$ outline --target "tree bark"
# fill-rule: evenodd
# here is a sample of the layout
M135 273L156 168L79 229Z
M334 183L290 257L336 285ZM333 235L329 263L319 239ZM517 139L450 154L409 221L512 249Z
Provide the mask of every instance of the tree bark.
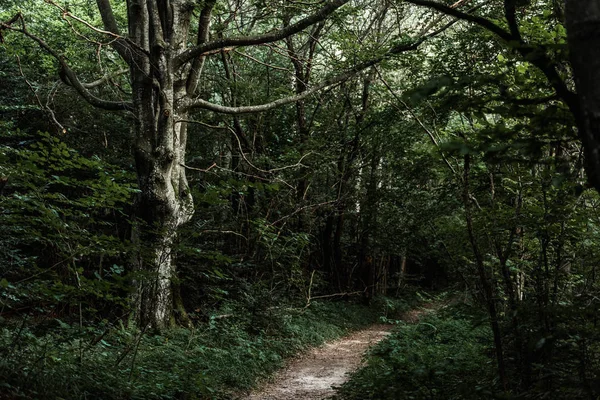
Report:
M578 123L579 135L584 146L586 163L586 172L590 181L596 190L600 192L600 87L597 83L600 79L600 2L593 0L567 0L565 9L570 59L573 68L579 104L579 113L575 115Z
M463 200L465 211L465 216L469 238L475 258L475 262L483 291L486 304L488 311L494 340L498 371L498 376L504 390L508 391L510 387L506 371L504 359L503 345L498 316L494 295L494 289L487 275L483 258L474 232L469 179L470 175L470 155L465 155L464 160L463 191Z
M139 220L135 237L140 250L135 267L140 275L135 293L136 318L139 325L144 327L163 328L173 324L174 297L172 289L172 281L176 273L173 250L178 228L191 219L194 211L193 203L184 168L187 137L187 112L178 112L177 101L187 94L185 75L173 67L173 56L183 50L186 44L190 17L187 10L178 3L169 8L161 2L144 2L137 0L130 0L128 4L129 38L144 52L135 54L131 69L133 101L133 112L135 116L134 135L134 153L140 193L136 202L136 215Z
M205 58L226 48L257 45L283 40L330 17L335 11L346 4L349 0L328 0L310 13L285 27L257 35L224 37L211 40L209 28L214 0L199 1L181 0L127 0L127 34L122 34L112 9L111 0L95 0L105 29L96 28L57 5L65 19L75 19L92 30L109 37L111 46L128 66L132 93L129 101L101 99L92 91L96 87L83 84L60 51L54 49L43 40L27 30L23 17L20 13L8 20L0 22L0 42L4 31L18 32L33 41L58 61L62 81L75 89L79 96L92 105L105 110L130 112L133 117L134 155L140 193L136 201L136 215L138 219L133 237L140 249L134 263L138 273L134 298L138 325L145 327L163 328L172 324L174 306L173 279L176 274L173 248L177 239L177 229L191 219L194 209L185 171L185 161L188 117L192 109L197 108L233 114L265 111L278 106L292 103L307 97L322 89L339 84L364 69L396 54L417 48L427 37L414 43L395 46L383 55L358 65L342 74L324 81L296 95L278 99L262 105L229 107L209 102L199 97L197 93ZM190 25L196 8L200 8L195 45L190 45Z

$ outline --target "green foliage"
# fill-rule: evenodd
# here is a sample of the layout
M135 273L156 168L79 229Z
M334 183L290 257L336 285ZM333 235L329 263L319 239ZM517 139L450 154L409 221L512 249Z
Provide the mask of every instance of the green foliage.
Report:
M80 329L57 320L57 328L51 333L36 336L27 320L12 329L3 328L0 337L0 373L4 393L25 398L52 399L57 398L82 399L89 398L116 399L228 399L237 391L248 390L283 365L284 360L311 346L316 346L340 336L367 323L375 322L376 314L366 307L343 303L314 302L307 310L286 309L283 304L270 312L271 325L257 330L250 315L252 311L239 304L226 304L219 312L228 314L211 314L207 323L195 329L176 329L157 335L117 326L108 325L87 329Z
M5 313L13 309L27 310L33 313L70 313L71 308L85 306L85 314L90 317L109 304L124 306L124 297L128 286L123 267L128 247L119 235L119 229L125 230L126 208L135 190L130 174L105 163L97 157L85 158L57 138L45 133L31 138L9 128L2 137L10 144L0 147L0 174L7 180L0 201L3 211L0 215L0 223L4 228L0 233L0 275L6 284L1 299Z
M422 317L417 323L397 326L389 337L372 349L366 359L367 365L354 374L349 381L340 388L338 399L395 399L490 399L494 391L493 374L493 365L488 353L492 344L491 333L485 323L485 318L469 309L454 306L446 310L440 315L430 315Z

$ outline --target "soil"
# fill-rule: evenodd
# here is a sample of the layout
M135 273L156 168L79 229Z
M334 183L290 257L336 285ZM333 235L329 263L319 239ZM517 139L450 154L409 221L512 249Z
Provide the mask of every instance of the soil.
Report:
M365 351L371 346L385 338L393 326L387 325L374 325L366 329L355 332L345 337L310 351L291 361L275 378L273 382L244 398L246 400L319 400L332 396L335 392L333 387L339 386L347 380L347 375L357 369L360 365Z
M277 374L272 382L245 397L237 400L321 400L332 396L336 393L334 388L341 385L349 378L349 374L356 370L360 367L367 349L385 338L392 329L392 325L373 325L368 328L353 333L338 340L326 344L301 355L289 362L287 366ZM408 323L416 323L424 314L433 312L449 303L427 303L419 307L409 311L402 316L402 320Z

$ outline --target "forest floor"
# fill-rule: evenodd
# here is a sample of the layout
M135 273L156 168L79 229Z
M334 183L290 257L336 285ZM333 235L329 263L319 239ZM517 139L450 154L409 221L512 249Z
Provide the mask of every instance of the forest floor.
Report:
M246 400L322 400L335 394L334 387L342 385L349 377L348 375L360 367L364 354L369 348L385 338L389 333L393 326L389 325L376 324L337 340L311 350L293 359L274 378L271 382L241 399ZM435 311L440 305L432 303L423 305L406 313L401 320L410 323L414 323L425 313Z

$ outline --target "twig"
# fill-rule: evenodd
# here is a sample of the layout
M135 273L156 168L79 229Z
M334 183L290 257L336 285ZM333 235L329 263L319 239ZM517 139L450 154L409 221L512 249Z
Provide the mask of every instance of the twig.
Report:
M293 212L271 223L271 225L275 225L284 220L289 218L302 211L308 208L318 207L330 204L335 203L338 201L336 200L332 200L330 201L323 202L321 203L313 204L301 207L297 209Z
M62 13L62 17L66 20L66 16L67 17L71 18L83 24L92 30L98 33L114 37L116 39L126 39L123 37L115 33L97 28L90 23L70 13L67 9L62 7L51 0L43 0L47 3L54 6L59 9Z
M227 234L231 234L244 238L247 242L248 240L248 238L244 235L234 231L226 230L227 231L219 230L204 230L199 233L214 233Z
M304 308L306 308L310 305L312 297L311 296L311 292L313 283L314 275L316 271L317 270L313 270L311 274L311 276L308 288L307 297L307 302Z
M216 167L218 167L215 161L213 164L208 167L209 168L204 169L192 167L188 166L183 163L180 163L180 165L187 169L196 171L205 172L205 173Z
M373 66L378 75L381 81L391 94L398 102L402 104L412 117L423 129L427 134L432 142L438 150L444 162L455 176L458 176L457 172L447 159L439 145L439 144L433 133L427 128L421 120L416 114L408 105L405 101L404 101L396 94L388 83L383 77L377 66ZM396 104L392 103L393 107L400 111L400 108Z
M139 345L139 341L140 342L143 335L149 326L147 324L140 333L138 337L135 341L135 343L131 343L123 352L119 357L115 363L115 366L118 366L129 353L134 345Z
M326 295L315 296L311 298L311 300L335 297L339 297L356 295L365 293L363 292L365 291L357 291L353 292L348 292L338 293ZM307 308L310 304L309 302L304 308Z
M133 375L134 366L139 348L139 345L145 332L149 325L147 324L141 332L139 338L136 343L135 348L132 359L131 365L130 368L129 381L130 383Z
M240 51L236 50L234 50L235 53L247 58L253 61L269 68L273 68L274 69L283 71L290 72L290 69L284 67L280 67L263 62L259 60L254 57Z
M258 171L265 173L271 174L271 173L287 169L298 167L307 167L302 164L302 160L308 156L312 154L312 151L302 156L299 161L295 164L287 166L272 169L268 170L264 170L254 165L246 156L243 150L240 138L239 137L235 130L228 126L227 127L236 139L240 153L243 158L250 166Z
M48 105L44 106L42 103L40 98L37 92L33 86L30 82L26 77L23 71L21 61L19 55L16 55L17 62L20 74L24 80L27 85L33 93L40 108L45 111L49 114L52 120L59 128L63 134L67 132L63 125L59 123L55 116L54 112Z

